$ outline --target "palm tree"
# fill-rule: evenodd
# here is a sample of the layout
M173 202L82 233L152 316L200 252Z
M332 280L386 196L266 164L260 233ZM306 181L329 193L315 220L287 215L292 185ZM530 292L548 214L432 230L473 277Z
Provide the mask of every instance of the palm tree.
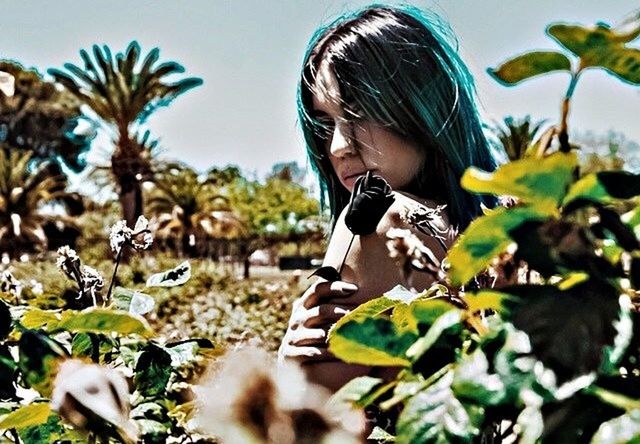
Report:
M147 212L155 217L156 225L156 237L162 241L177 241L176 247L185 253L198 250L198 242L214 239L239 239L247 236L246 224L230 209L228 200L221 192L222 184L218 173L215 169L205 175L200 175L190 167L178 162L170 162L158 167L155 173L154 187L147 199Z
M528 115L521 119L516 119L509 115L503 119L504 124L496 123L492 130L500 141L510 161L521 159L525 156L527 149L532 143L545 121L532 122L531 117Z
M0 147L0 251L14 257L24 253L37 253L46 250L49 242L46 232L48 223L56 222L63 227L76 227L71 218L63 215L46 214L42 210L46 204L57 203L77 207L77 195L65 192L66 180L55 163L40 163L35 171L31 171L30 164L33 153L7 149L6 147Z
M143 200L141 183L151 178L152 174L148 152L139 141L139 133L136 129L159 107L168 105L177 97L187 91L202 84L202 79L190 77L172 82L166 80L167 76L185 72L181 65L173 61L157 64L159 57L159 48L153 48L140 63L141 51L139 44L134 40L128 46L124 53L117 53L114 58L108 46L93 45L93 60L86 50L82 49L80 55L84 64L84 69L70 63L63 65L67 72L54 68L48 71L55 79L95 112L101 120L114 130L114 149L111 160L111 170L116 182L124 219L132 226L143 210Z

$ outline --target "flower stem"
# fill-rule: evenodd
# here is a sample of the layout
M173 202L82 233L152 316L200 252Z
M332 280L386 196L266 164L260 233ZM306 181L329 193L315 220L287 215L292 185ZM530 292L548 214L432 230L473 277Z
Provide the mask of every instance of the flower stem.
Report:
M115 279L118 268L124 249L126 246L126 244L123 244L120 250L117 255L113 274L112 275L110 284L108 290L107 294L103 302L105 304L109 302Z
M341 275L342 270L347 256L349 252L353 242L355 238L355 234L352 234L352 236L347 249L343 258L340 266L338 270L338 273Z

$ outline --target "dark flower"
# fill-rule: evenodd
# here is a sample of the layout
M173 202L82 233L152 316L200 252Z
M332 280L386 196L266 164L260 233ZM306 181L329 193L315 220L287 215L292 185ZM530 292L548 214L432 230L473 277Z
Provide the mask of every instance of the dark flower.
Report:
M330 282L341 280L341 274L334 267L330 266L323 266L314 271L308 278L310 278L314 276L318 276Z
M363 176L359 177L355 184L345 218L345 223L351 232L358 235L367 235L375 232L377 226L383 216L395 200L390 186L381 176L374 175L369 171Z

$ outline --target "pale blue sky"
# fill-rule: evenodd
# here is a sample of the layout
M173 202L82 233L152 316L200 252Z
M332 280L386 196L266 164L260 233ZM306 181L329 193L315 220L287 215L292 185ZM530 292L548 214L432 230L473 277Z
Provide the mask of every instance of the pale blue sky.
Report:
M92 1L0 0L0 58L11 58L44 71L67 62L79 63L78 51L95 43L107 44L115 51L122 51L130 40L137 39L145 52L156 46L161 47L161 60L176 60L185 66L188 74L204 78L204 85L177 99L171 107L159 110L149 121L153 136L161 138L167 156L181 159L201 170L230 163L263 174L276 162L295 160L305 163L302 140L296 125L295 88L302 56L308 39L317 26L344 10L368 4L364 1L325 0L173 0L136 1L126 0ZM631 1L597 0L574 1L430 0L411 2L415 5L432 9L448 20L459 39L462 55L475 75L484 114L497 119L508 114L519 116L529 113L538 118L557 119L560 100L567 86L567 74L556 74L546 79L534 79L515 88L502 87L489 78L484 69L528 49L558 48L544 33L545 26L554 20L591 23L598 21L614 23L640 5ZM640 141L640 90L594 70L583 75L577 87L570 123L573 128L605 133L609 128L621 131ZM108 146L104 139L99 139L96 148Z

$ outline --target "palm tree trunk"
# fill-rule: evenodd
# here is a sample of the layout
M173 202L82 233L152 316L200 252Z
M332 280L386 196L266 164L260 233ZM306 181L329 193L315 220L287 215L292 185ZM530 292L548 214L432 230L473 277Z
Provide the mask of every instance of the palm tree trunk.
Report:
M142 190L139 182L134 182L129 184L128 189L121 191L119 198L122 211L122 215L128 226L133 228L139 216L143 214L143 205Z

